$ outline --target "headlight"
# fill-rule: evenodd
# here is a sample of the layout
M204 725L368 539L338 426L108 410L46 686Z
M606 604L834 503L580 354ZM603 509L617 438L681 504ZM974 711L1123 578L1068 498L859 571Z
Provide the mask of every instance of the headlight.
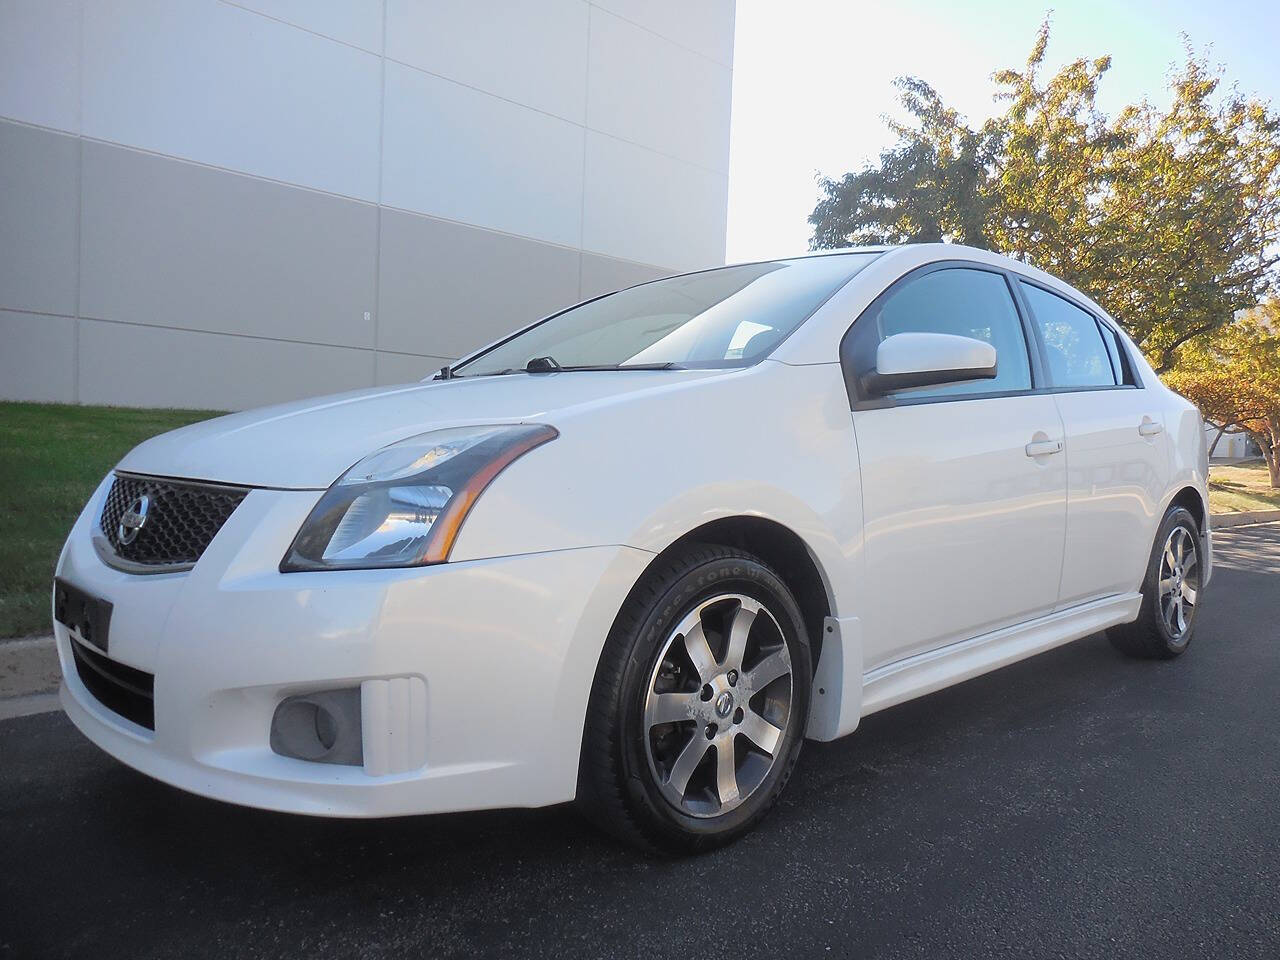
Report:
M412 437L376 451L354 465L328 489L304 522L280 566L282 572L324 569L353 569L413 566L445 562L465 517L483 490L505 467L525 453L559 435L554 428L544 425L498 425L441 430Z

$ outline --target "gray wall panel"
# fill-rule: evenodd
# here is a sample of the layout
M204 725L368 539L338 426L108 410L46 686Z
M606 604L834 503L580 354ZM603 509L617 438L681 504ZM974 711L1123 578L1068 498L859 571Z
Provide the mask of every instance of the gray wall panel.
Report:
M0 120L0 307L74 316L76 306L76 247L79 143L77 138Z
M447 358L415 356L402 354L379 352L377 362L376 385L402 384L421 380L432 375L448 362Z
M367 387L373 383L373 351L239 337L89 320L82 320L79 354L80 402L137 406L180 406L198 409L237 410L303 397Z
M81 132L86 136L369 201L377 201L382 63L380 57L227 3L210 0L91 0L84 5L81 63ZM301 6L340 6L312 2Z
M43 126L74 132L79 132L81 0L5 0L0 5L0 115Z
M598 255L584 253L582 258L581 299L587 299L670 274L672 271Z
M75 400L75 322L72 318L0 311L0 400L17 400L70 403Z
M341 345L372 347L377 210L371 205L100 143L85 142L81 314L87 317Z
M723 258L734 0L545 0L486 32L505 0L356 0L340 5L294 0L0 0L0 397L139 405L235 408L355 387L411 380L566 305L670 271L713 265Z
M577 300L579 252L537 242L393 210L382 211L379 348L454 358Z

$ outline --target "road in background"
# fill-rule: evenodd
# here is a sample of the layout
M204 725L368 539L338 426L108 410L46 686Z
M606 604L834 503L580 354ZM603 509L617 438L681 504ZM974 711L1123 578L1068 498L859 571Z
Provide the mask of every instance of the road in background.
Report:
M869 718L855 736L830 744L809 744L778 810L758 831L726 850L682 862L646 858L600 837L565 808L367 822L306 819L236 808L184 794L136 774L95 749L59 713L0 722L0 957L499 957L1008 956L1277 957L1280 944L1280 524L1224 532L1215 538L1219 566L1190 652L1172 663L1123 660L1100 635Z

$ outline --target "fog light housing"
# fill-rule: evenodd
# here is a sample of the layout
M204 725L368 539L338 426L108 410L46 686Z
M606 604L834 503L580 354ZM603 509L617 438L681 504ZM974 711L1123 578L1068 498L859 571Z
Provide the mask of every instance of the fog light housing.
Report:
M279 755L313 762L359 766L363 765L363 749L361 687L357 686L288 697L279 703L272 718L270 733L270 748Z

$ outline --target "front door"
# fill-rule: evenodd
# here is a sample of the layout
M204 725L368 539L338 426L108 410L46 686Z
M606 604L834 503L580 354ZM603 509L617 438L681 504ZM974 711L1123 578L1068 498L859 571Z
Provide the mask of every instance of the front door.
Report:
M1052 394L1036 393L1026 329L1015 305L1007 275L1001 270L941 265L910 273L872 304L854 326L866 348L893 334L916 331L950 333L985 340L997 348L997 378L900 392L885 402L854 403L853 419L862 480L868 608L864 638L864 666L866 670L1052 612L1057 600L1064 544L1066 475L1063 426Z

